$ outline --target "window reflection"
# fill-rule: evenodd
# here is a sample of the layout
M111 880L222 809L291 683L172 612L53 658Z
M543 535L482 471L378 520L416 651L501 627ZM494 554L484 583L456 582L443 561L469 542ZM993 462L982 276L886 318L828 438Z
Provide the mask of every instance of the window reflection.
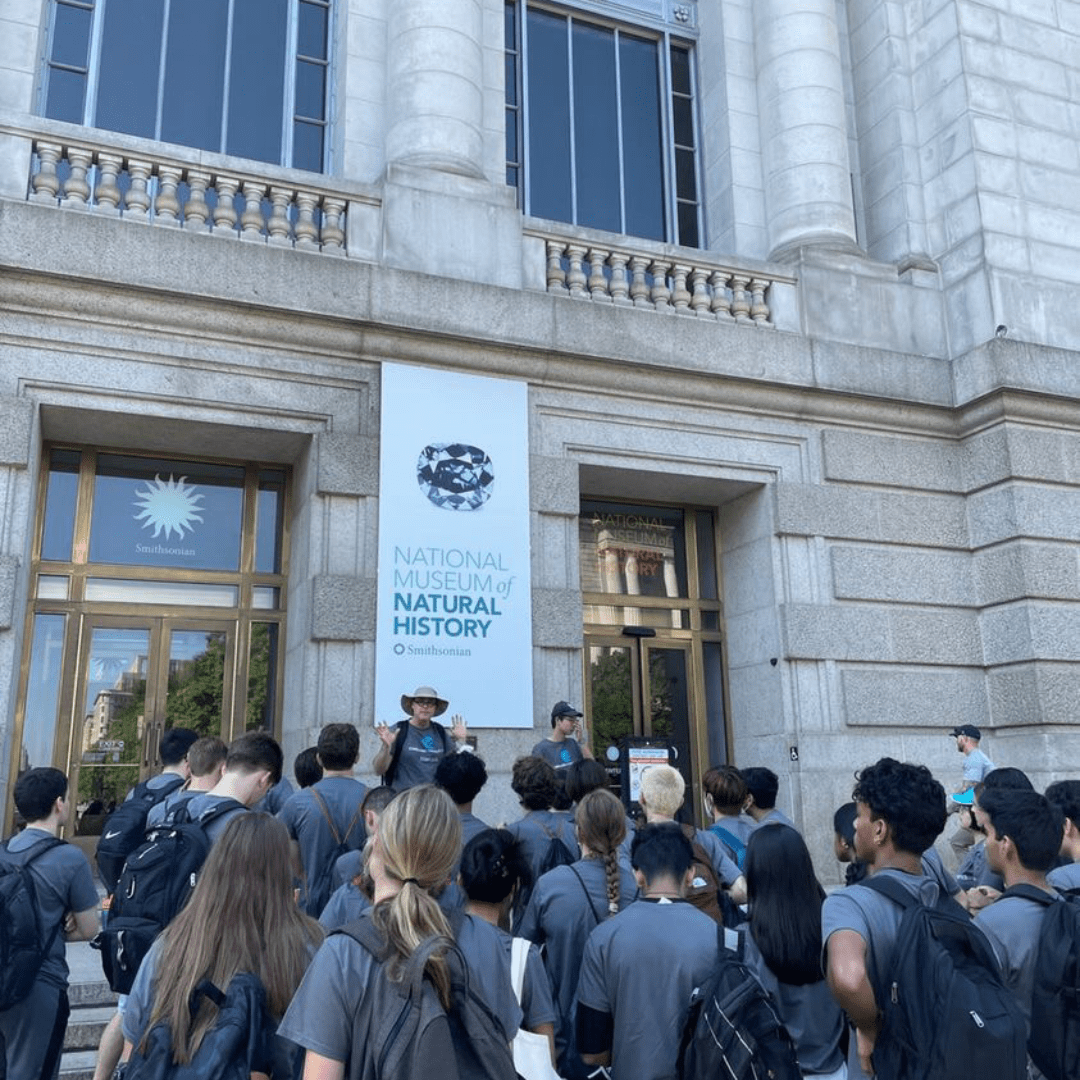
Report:
M41 547L41 558L47 560L70 561L72 553L72 543L79 479L80 455L77 451L53 450L50 455L50 459Z
M579 525L580 568L583 591L632 596L667 597L688 597L683 510L583 502Z
M245 730L257 730L272 731L275 707L278 657L278 625L274 623L252 623L250 630L250 641L248 663L248 687Z
M55 730L57 722L62 669L66 616L61 614L39 614L34 617L30 662L27 685L21 759L18 770L52 765Z
M224 699L226 634L222 631L172 630L170 637L166 728L183 727L197 731L200 736L221 736Z

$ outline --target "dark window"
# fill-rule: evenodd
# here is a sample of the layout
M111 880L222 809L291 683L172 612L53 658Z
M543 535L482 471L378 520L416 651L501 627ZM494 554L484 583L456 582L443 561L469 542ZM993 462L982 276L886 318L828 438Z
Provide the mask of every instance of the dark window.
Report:
M325 165L330 25L330 0L53 0L49 53L45 80L44 111L49 117L188 146L321 172Z
M509 0L506 6L506 183L518 188L521 205L529 215L695 247L700 242L700 210L692 51L687 45L669 42L666 36L606 25Z

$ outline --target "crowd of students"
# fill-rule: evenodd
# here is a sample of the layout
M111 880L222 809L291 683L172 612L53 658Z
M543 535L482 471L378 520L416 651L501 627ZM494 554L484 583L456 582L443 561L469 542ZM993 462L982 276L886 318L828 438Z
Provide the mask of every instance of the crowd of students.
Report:
M767 769L711 768L702 779L707 828L683 824L685 781L672 766L654 765L642 774L638 821L609 789L607 771L587 755L566 750L576 710L561 701L553 712L556 751L516 760L510 780L523 814L501 828L491 828L471 811L488 777L482 758L432 727L447 703L424 686L401 702L416 722L384 734L377 763L394 783L369 789L353 777L360 739L352 724L330 724L294 764L298 790L286 791L280 746L264 733L245 734L227 748L218 740L172 735L162 752L173 759L149 787L160 796L146 817L150 831L206 821L210 847L189 900L154 941L101 1044L97 1077L140 1076L145 1061L200 1062L199 1054L243 1053L253 1079L379 1077L400 1055L441 1054L440 1075L452 1080L469 1029L452 1021L463 981L483 1010L485 1035L505 1057L487 1056L484 1075L652 1080L676 1077L689 1001L725 959L737 958L757 978L791 1039L799 1073L814 1077L906 1076L881 981L904 947L906 897L929 909L946 899L989 942L993 963L1030 1029L1041 920L1066 890L1080 888L1080 781L1060 781L1039 795L1019 769L996 769L974 787L963 824L980 840L955 878L932 849L946 822L947 796L927 768L884 758L858 772L852 800L835 814L836 857L849 865L847 887L825 896L800 833L776 805L777 777ZM55 1078L66 1010L64 942L95 934L98 902L89 867L75 847L52 843L67 816L67 780L55 769L33 769L17 779L14 801L27 826L4 847L4 864L31 864L47 953L30 995L0 1014L9 1078ZM445 1028L396 1048L387 1040L384 1010L416 969ZM263 1020L244 1047L222 1050L216 1041L226 1009L253 1008Z

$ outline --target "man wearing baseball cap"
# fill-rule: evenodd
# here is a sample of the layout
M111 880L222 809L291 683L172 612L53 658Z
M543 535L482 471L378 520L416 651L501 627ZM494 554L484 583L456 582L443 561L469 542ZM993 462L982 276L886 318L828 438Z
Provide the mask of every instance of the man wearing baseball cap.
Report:
M579 721L584 715L566 701L558 701L551 711L551 734L533 747L531 755L545 759L558 772L585 758L591 759L593 754L586 742L583 746L574 736L581 736L581 725Z
M952 794L955 796L962 795L971 790L987 776L996 766L979 747L981 732L975 725L965 724L956 727L950 732L950 736L955 738L958 752L966 756L963 768L963 785ZM976 838L969 828L960 827L952 835L949 841L958 861L962 861L966 852L974 843ZM950 812L955 812L958 808L958 801L954 798L950 803Z

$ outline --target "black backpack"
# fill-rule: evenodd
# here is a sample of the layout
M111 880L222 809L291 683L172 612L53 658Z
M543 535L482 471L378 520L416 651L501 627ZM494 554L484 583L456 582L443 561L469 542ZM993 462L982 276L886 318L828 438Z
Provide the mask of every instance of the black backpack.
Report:
M129 993L140 965L156 938L188 901L211 846L205 828L212 820L243 806L237 800L222 799L211 806L198 821L190 821L187 805L179 807L171 824L164 824L149 831L144 842L127 859L115 891L105 928L93 939L92 945L101 951L103 970L111 988L118 993Z
M335 845L323 864L306 883L306 892L305 909L308 915L318 918L335 888L334 881L337 860L352 849L348 846L348 840L361 816L362 805L358 804L355 812L343 834L339 834L325 801L313 787L311 792L329 828Z
M883 1013L883 1025L872 1056L876 1073L891 1080L938 1080L942 1077L991 1076L996 1080L1024 1080L1027 1075L1026 1022L1012 992L1005 987L990 942L958 903L942 895L935 906L924 905L899 882L879 874L860 883L904 908L889 971L869 971L875 997Z
M107 819L96 850L96 861L101 878L109 894L114 892L126 859L144 840L149 810L185 783L181 777L176 776L173 783L151 788L147 782L142 782L135 787L130 798L125 800Z
M406 739L410 720L401 720L396 726L395 740L391 752L391 758L385 773L382 778L382 786L392 786L396 777L398 767ZM447 751L447 738L444 726L432 719L431 726L440 737L441 751L444 755Z
M0 1012L9 1009L28 996L60 929L61 922L56 922L43 944L40 911L34 879L28 867L38 858L65 842L57 838L51 837L40 840L23 852L14 853L0 847Z
M422 943L403 966L401 982L390 982L384 965L389 953L387 943L369 916L334 932L348 935L376 959L378 974L367 982L354 1021L348 1080L414 1080L421 1077L437 1077L441 1080L517 1080L507 1032L483 1000L471 990L464 957L451 939L435 936ZM437 950L445 951L452 975L452 1009L444 1010L433 985L423 975L428 958Z
M560 836L543 825L536 822L547 837L549 842L538 868L537 879L558 866L572 865L575 861L572 853ZM525 915L536 881L521 881L515 894L512 913L512 924L515 932Z
M727 1080L801 1080L802 1076L793 1042L781 1020L770 997L754 973L741 959L741 943L738 957L725 947L724 928L718 927L718 964L704 984L694 990L682 1034L676 1072L680 1080L712 1080L721 1076Z
M210 999L219 1010L213 1025L206 1033L191 1061L183 1065L174 1064L171 1031L167 1021L159 1021L150 1030L144 1050L134 1049L124 1074L124 1080L248 1080L253 1072L271 1073L274 1035L277 1025L268 1012L265 991L259 977L250 973L238 973L233 977L224 993L208 979L201 980L192 993L189 1006L193 1019L204 996Z
M1031 1026L1028 1047L1031 1058L1046 1080L1074 1080L1080 1076L1080 890L1060 891L1065 902L1059 902L1039 888L1023 884L1010 887L1002 896L1020 896L1047 906L1040 929L1031 1008Z

